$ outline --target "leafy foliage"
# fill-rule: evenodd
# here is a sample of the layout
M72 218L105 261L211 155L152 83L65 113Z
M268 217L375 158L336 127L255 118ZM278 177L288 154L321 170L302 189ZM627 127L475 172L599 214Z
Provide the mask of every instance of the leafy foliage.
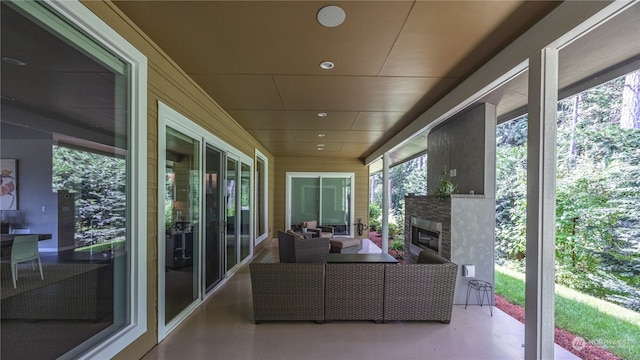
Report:
M640 238L640 129L622 129L619 124L623 79L618 79L558 103L558 133L556 195L556 282L584 291L639 311ZM523 267L526 239L526 144L527 118L523 117L498 127L496 214L496 254L501 261L520 262Z
M374 231L377 231L381 229L381 213L382 213L381 209L379 205L374 203L370 203L369 206L369 228Z
M60 146L53 146L53 163L52 186L55 191L66 190L75 194L75 208L76 246L78 247L110 241L125 236L126 204L126 173L125 160L120 158L82 151Z

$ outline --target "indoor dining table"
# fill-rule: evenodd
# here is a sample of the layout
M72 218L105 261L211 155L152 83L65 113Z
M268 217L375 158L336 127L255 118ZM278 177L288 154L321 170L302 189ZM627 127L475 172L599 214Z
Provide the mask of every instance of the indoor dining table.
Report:
M4 248L5 247L11 247L16 236L33 235L37 235L38 237L38 241L47 240L52 238L52 234L40 233L42 234L0 234L0 246Z

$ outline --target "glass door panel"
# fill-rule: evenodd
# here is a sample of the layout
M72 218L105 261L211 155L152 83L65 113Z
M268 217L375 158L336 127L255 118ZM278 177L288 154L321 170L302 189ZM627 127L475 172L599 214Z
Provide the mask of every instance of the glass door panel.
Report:
M316 177L314 178L297 177L291 179L291 226L299 225L306 221L315 220L320 221L319 214L319 203L320 179Z
M241 177L240 200L240 237L241 241L240 246L240 261L241 261L248 257L251 253L251 234L250 230L251 226L251 180L251 171L250 166L244 163L241 163Z
M350 219L351 197L351 183L350 178L322 178L321 211L322 224L327 225L334 226L334 233L338 235L344 235L348 233Z
M288 209L289 214L288 225L295 228L305 221L317 220L319 225L334 226L334 235L341 235L352 236L353 210L353 197L354 175L350 173L288 173L287 178Z
M222 176L222 153L217 149L207 146L206 152L205 169L205 214L206 222L204 231L205 241L205 285L207 292L222 279L224 266L222 232L221 232L223 220L221 213L223 208L222 203L222 188L221 184Z
M266 190L265 186L266 168L265 160L258 158L256 162L255 179L255 209L254 207L255 220L254 225L256 230L255 235L256 240L261 239L266 237L268 232L266 220Z
M238 177L237 173L238 169L238 161L227 157L227 165L226 174L227 178L226 185L226 260L227 264L226 269L230 270L238 263L237 259L238 255L238 234L236 221L237 217L237 195Z
M166 160L165 223L166 227L165 242L165 324L167 324L191 304L198 299L198 266L197 261L200 196L200 159L199 142L167 126L166 137Z

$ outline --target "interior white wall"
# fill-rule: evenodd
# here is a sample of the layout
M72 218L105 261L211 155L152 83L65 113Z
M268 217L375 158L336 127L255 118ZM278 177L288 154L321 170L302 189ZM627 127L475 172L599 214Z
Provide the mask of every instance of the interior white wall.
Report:
M25 128L16 128L10 129L3 123L3 138L0 148L2 158L17 159L17 171L18 211L3 211L2 219L14 227L29 228L32 233L52 233L52 239L39 241L39 250L45 252L58 252L57 194L52 189L52 140L50 136L42 133L29 130ZM10 135L12 131L20 131L26 139L14 139L5 137Z

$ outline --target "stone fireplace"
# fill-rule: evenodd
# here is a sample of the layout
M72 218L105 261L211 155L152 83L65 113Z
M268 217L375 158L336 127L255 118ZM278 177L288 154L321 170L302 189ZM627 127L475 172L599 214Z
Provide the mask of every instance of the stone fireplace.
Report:
M461 267L466 264L474 265L476 269L476 274L475 278L493 283L494 234L495 224L495 200L482 195L468 194L454 194L449 198L441 200L434 196L427 195L405 196L405 250L405 254L409 262L416 262L418 252L424 249L415 244L412 239L413 235L421 228L428 228L422 239L416 239L426 244L425 248L436 251L459 266L454 303L459 304L465 304L466 286L469 279L462 276Z
M405 249L410 249L410 251L405 251L405 256L408 256L410 261L415 261L421 248L412 241L412 237L419 231L416 227L430 229L434 229L439 232L438 247L438 253L447 259L451 259L451 199L440 200L435 196L419 196L405 196ZM414 226L416 222L421 225Z

